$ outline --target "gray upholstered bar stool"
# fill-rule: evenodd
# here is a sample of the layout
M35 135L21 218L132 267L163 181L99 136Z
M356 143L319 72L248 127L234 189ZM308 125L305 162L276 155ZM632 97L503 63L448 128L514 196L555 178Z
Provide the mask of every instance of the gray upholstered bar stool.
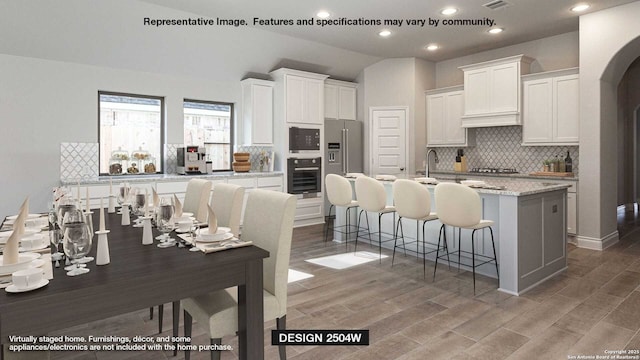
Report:
M356 237L355 242L355 250L357 250L357 242L359 234L362 213L364 212L367 223L367 229L369 237L369 241L371 242L371 236L368 216L368 212L373 212L378 214L378 236L380 260L381 261L382 238L381 237L381 219L384 214L393 214L393 223L395 223L395 217L396 211L395 207L386 205L386 194L383 186L378 180L365 176L361 176L356 179L355 185L356 197L358 200L360 211L358 216Z
M499 276L497 259L493 233L491 226L495 223L491 220L485 220L481 218L482 214L482 203L480 197L477 192L467 186L455 183L439 183L435 189L435 200L439 218L443 225L441 230L447 225L464 229L472 230L471 241L471 254L474 290L475 295L475 268L489 262L494 262L496 267L497 275ZM491 238L493 250L493 258L475 253L474 235L478 229L490 228ZM436 272L438 260L440 257L439 250L440 240L443 236L439 236L435 267L434 268L434 280ZM458 255L458 267L460 264L460 253L470 253L460 249L460 235L458 238L458 250L456 251ZM476 257L480 258L480 263L476 264ZM447 250L447 257L450 253Z
M326 222L325 239L324 237L325 244L328 239L329 229L335 232L336 231L335 222L331 227L328 223L336 218L337 207L345 207L345 225L338 227L339 231L346 236L345 241L345 247L348 248L348 242L351 231L351 209L359 207L358 202L359 201L353 200L353 192L349 180L339 175L333 174L328 174L325 179L325 188L327 193L327 197L331 205L325 222ZM335 207L334 216L331 216L331 212Z
M392 258L392 267L395 259L396 248L401 247L397 244L398 236L401 233L402 241L402 247L406 255L406 247L402 222L402 218L416 220L416 255L423 255L423 271L426 276L426 254L436 252L436 250L426 252L426 244L425 227L428 221L438 220L438 216L435 212L431 212L431 197L429 191L424 185L412 180L402 179L398 179L393 184L393 195L394 203L398 216L395 232L393 257ZM419 245L419 223L423 221L422 232L422 252L420 252ZM430 245L437 246L436 243ZM446 241L444 247L446 250Z

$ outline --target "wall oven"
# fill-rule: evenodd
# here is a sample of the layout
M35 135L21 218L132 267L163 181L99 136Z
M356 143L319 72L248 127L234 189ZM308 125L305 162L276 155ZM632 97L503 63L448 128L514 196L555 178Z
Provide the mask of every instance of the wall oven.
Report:
M293 194L308 194L321 192L321 181L322 177L321 170L321 166L322 162L320 157L315 158L290 158L287 160L288 164L287 185L288 193Z
M296 153L302 151L320 151L320 129L309 128L291 127L289 129L289 152Z

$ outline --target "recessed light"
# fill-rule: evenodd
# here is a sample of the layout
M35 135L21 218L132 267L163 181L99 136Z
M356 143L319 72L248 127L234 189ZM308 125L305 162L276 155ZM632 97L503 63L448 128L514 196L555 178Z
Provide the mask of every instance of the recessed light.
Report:
M446 8L445 8L439 12L443 15L447 15L446 16L452 15L458 12L458 10L457 8L450 7Z
M586 10L591 6L588 4L578 4L571 8L571 11L576 12L581 12Z
M379 32L379 36L383 37L387 37L391 35L391 31L387 30L383 30Z
M490 33L493 34L498 34L504 31L504 29L502 28L493 28L487 31Z
M320 11L316 14L317 16L318 17L322 19L325 19L329 17L330 15L330 13L326 11Z
M431 44L425 47L425 49L429 51L434 51L440 48L439 47L437 44Z

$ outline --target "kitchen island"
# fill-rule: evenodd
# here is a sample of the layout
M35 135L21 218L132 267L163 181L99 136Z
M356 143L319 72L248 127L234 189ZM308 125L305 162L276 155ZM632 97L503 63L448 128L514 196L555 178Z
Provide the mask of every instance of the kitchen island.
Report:
M493 179L485 181L489 188L476 188L482 200L482 218L495 221L493 228L500 273L499 290L514 295L519 295L565 270L567 266L566 248L567 236L567 189L570 185L546 183ZM476 232L475 248L477 254L493 257L493 252L489 230L485 229ZM427 222L426 231L427 247L433 251L436 247L441 222L437 221ZM414 241L416 234L415 221L407 219L403 226L406 241ZM450 251L458 250L457 232L447 226L447 243ZM490 277L497 278L495 267L491 262L477 267L476 272ZM471 251L471 231L463 229L461 245L462 251ZM393 234L393 217L385 214L381 225L383 233ZM392 181L380 181L384 184L387 195L387 204L392 205ZM437 204L434 200L434 185L425 184L432 197L432 211L437 212ZM373 241L377 243L377 221L370 221ZM345 224L344 211L337 211L336 226ZM336 241L344 241L344 236L336 231L333 236ZM360 232L359 242L368 237L365 230ZM393 249L393 240L382 246ZM435 253L426 255L428 260L435 260ZM464 263L461 268L471 270ZM353 241L356 236L351 236L348 241ZM461 262L465 263L464 254Z

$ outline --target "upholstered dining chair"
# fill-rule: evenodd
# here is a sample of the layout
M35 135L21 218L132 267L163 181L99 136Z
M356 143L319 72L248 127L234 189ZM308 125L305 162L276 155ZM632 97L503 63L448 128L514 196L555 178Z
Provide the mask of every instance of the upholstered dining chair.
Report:
M245 212L242 240L251 240L253 244L268 251L271 255L263 261L263 276L264 316L265 321L276 319L276 325L278 329L285 329L287 308L287 286L293 224L296 205L296 197L292 195L273 191L257 189L251 192L248 197ZM221 344L222 337L235 334L238 329L238 311L237 288L233 287L199 296L182 300L181 304L184 310L184 330L187 337L191 336L193 317L200 324L205 327L212 344ZM286 354L284 346L279 346L280 360L286 359ZM220 351L215 351L211 354L213 359L219 359ZM185 359L189 359L189 351L185 351Z
M221 184L214 184L210 202L210 205L216 215L219 226L229 227L231 231L236 237L239 236L239 229L243 204L245 189L241 186L233 184L219 183Z
M209 199L212 185L211 181L200 179L192 179L187 183L187 187L183 204L183 211L193 213L197 221L202 222L206 222L208 217L208 211L207 206ZM163 321L164 305L162 304L158 306L158 328L160 334L163 330ZM174 319L174 335L176 335L177 327L176 325L179 314L179 309L176 308L174 303L173 315ZM153 306L150 309L150 318L153 319Z
M200 179L190 179L187 185L183 206L183 211L193 213L196 219L200 222L206 222L208 215L207 205L209 200L212 185L211 181Z

